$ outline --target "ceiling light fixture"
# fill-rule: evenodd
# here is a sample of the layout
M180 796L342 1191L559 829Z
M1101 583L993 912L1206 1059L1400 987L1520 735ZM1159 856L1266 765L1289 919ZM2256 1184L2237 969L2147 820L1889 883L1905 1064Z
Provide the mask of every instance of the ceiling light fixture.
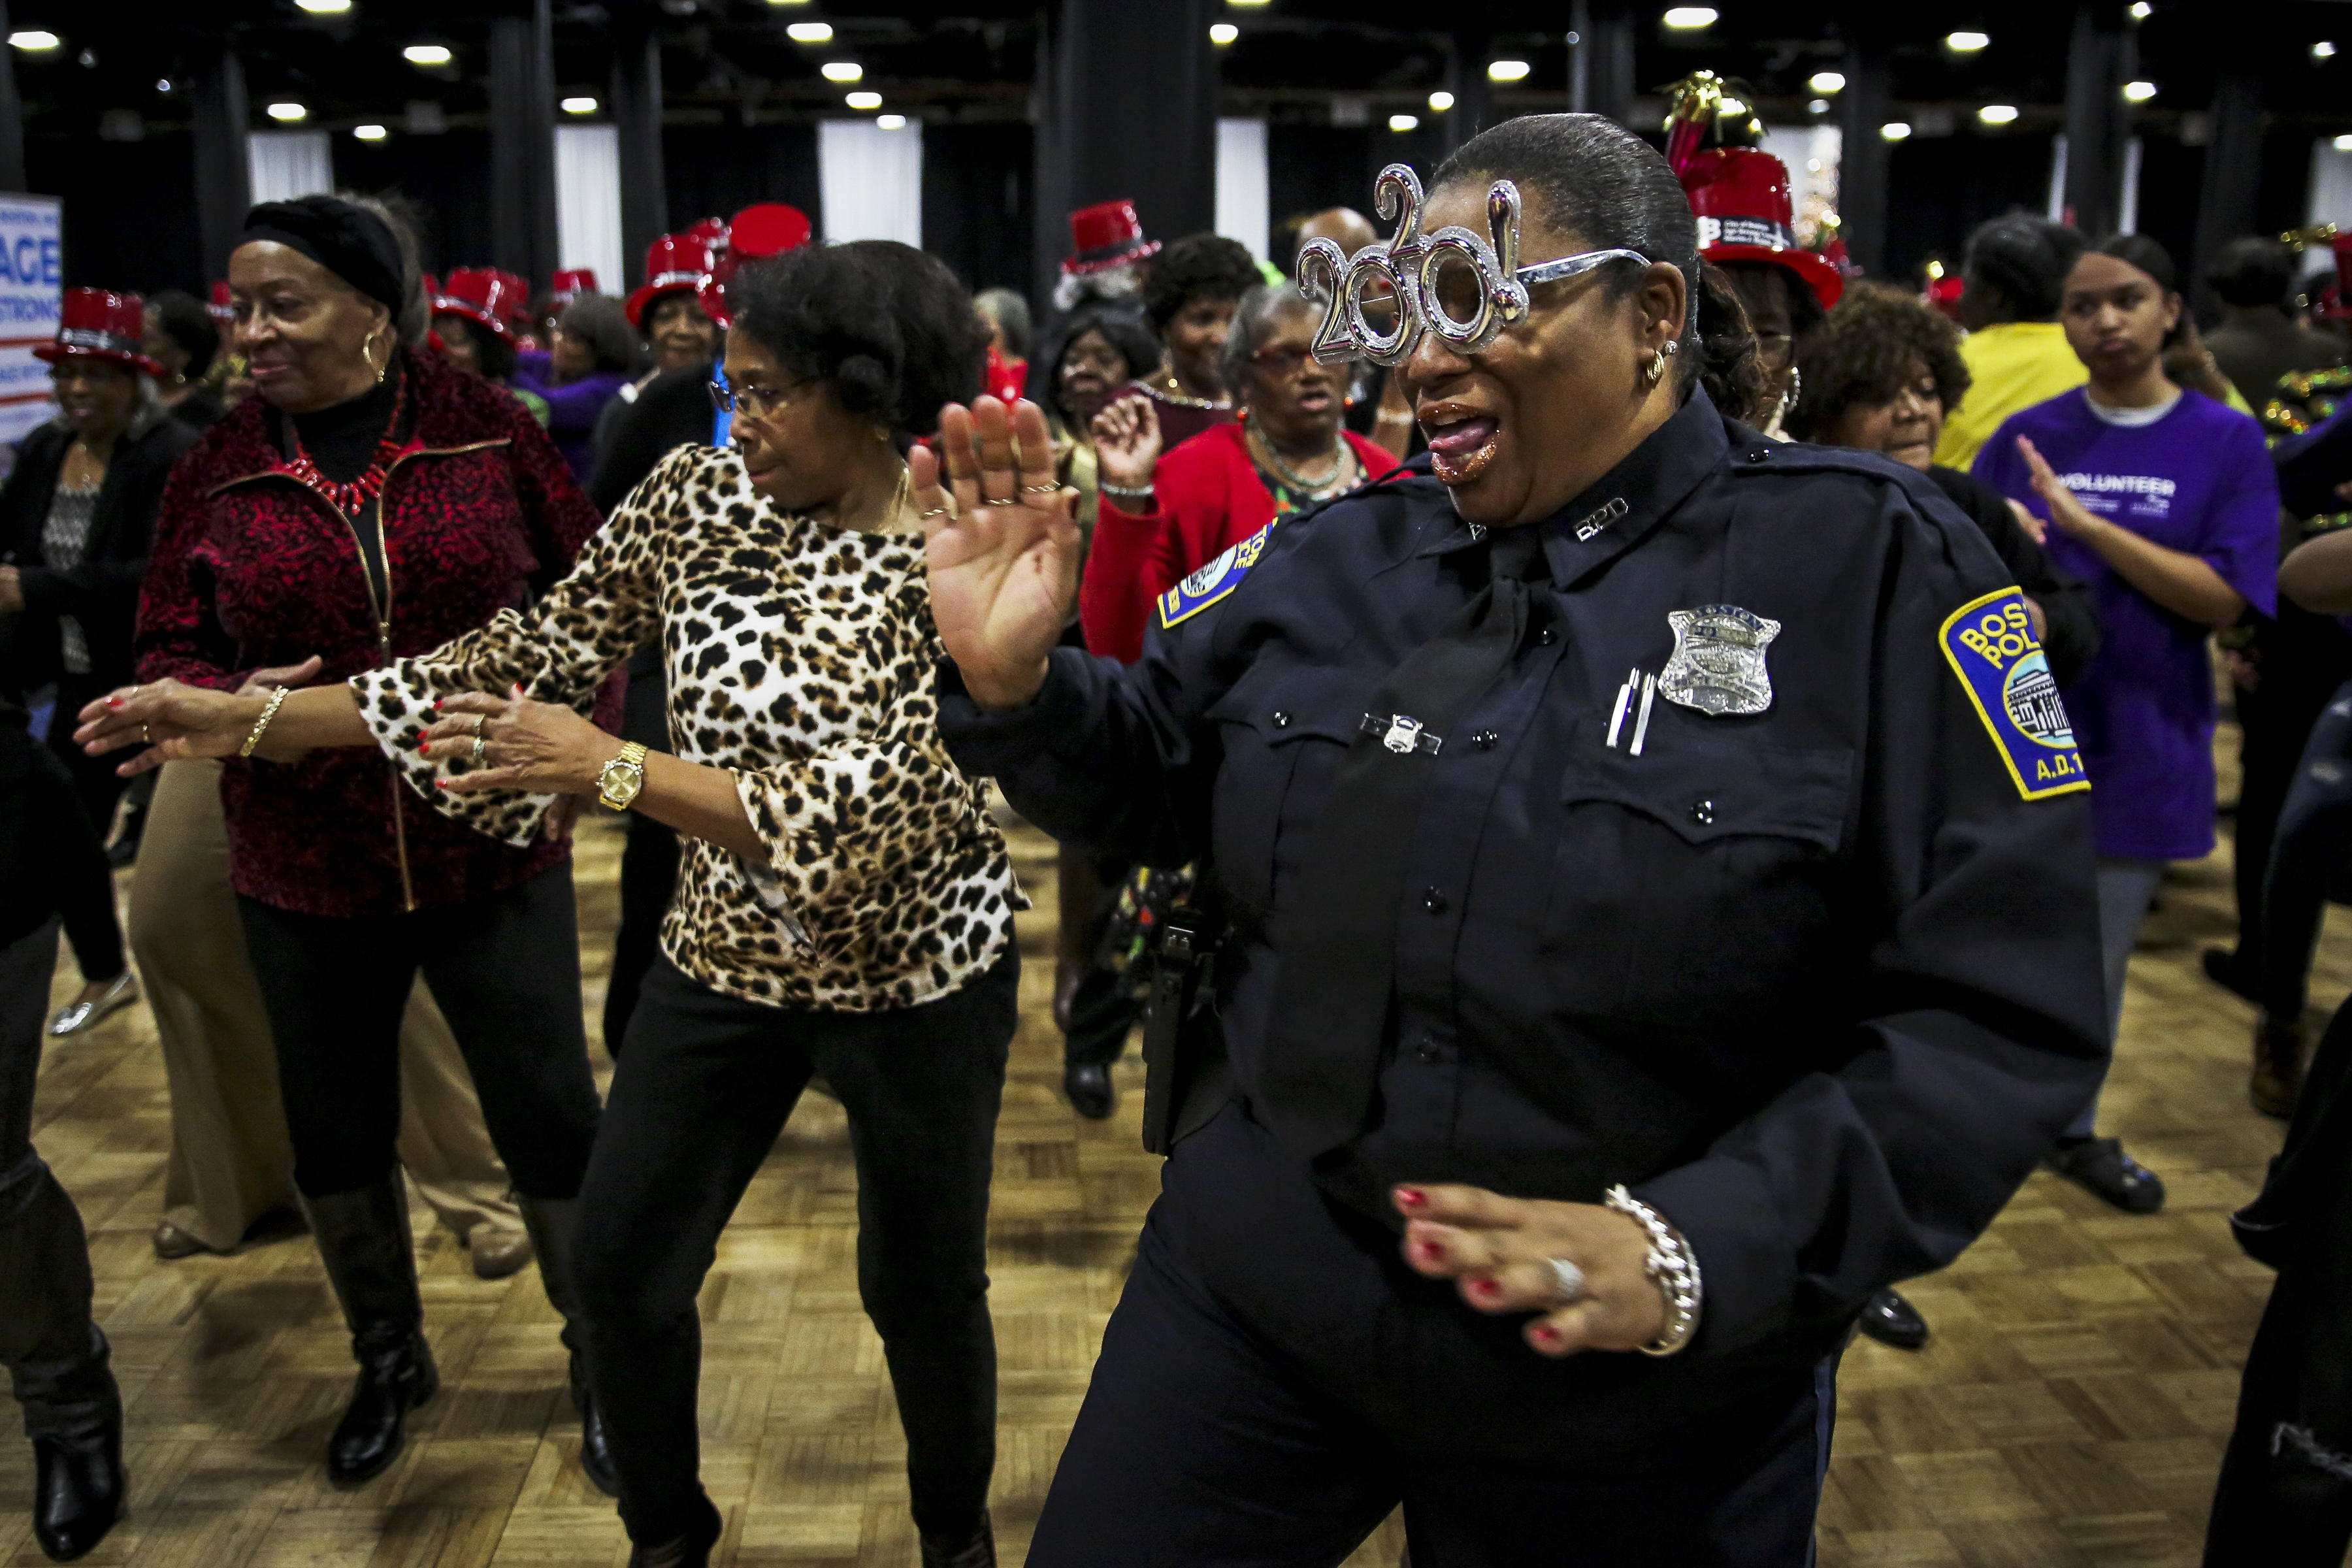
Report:
M846 106L853 110L868 111L878 109L883 101L881 94L868 89L845 93L844 100Z
M1895 142L1906 139L1913 133L1913 127L1907 122L1895 121L1884 123L1880 128L1880 133L1883 139L1889 142Z
M354 138L365 142L378 142L387 139L388 132L384 125L374 123L367 123L355 126L352 133Z
M45 30L30 29L12 32L8 35L8 43L16 48L30 52L44 52L58 49L63 42L58 36Z
M413 65L430 68L449 65L453 59L453 53L447 47L437 45L413 45L403 49L403 58Z
M2352 133L2336 135L2331 144L2335 150L2340 152L2352 153Z
M1671 29L1683 30L1693 30L1711 26L1718 18L1718 13L1711 7L1700 6L1679 6L1666 10L1662 18L1664 26Z
M307 118L309 112L305 105L293 101L278 101L268 104L266 110L268 116L273 120L284 122L298 122Z
M854 82L861 79L863 74L862 66L855 61L825 61L821 67L821 73L826 80L837 82Z
M2128 13L2134 21L2145 21L2153 14L2153 6L2146 0L2136 0L2130 7Z
M1990 125L2009 124L2019 118L2019 110L2014 105L1994 103L1982 106L1978 111L1978 117L1981 122Z
M2312 45L2310 52L2314 60L2318 61L2332 58L2336 53L2336 46L2331 41L2319 41Z
M1819 94L1830 94L1842 90L1846 84L1846 79L1842 73L1835 71L1822 71L1814 74L1809 79L1808 85L1812 91Z
M875 122L878 128L884 131L898 131L905 128L908 122L905 116L896 113L878 115Z
M1822 114L1828 112L1832 106L1828 100L1816 98L1811 100L1807 107L1810 113Z
M307 13L317 15L334 15L347 12L352 9L352 0L296 0L298 8Z
M587 115L595 113L600 106L598 100L591 96L574 96L562 99L558 106L566 113L577 115Z
M1439 89L1429 94L1426 106L1433 112L1444 112L1451 110L1456 101L1454 93Z
M787 37L798 44L819 44L831 41L835 31L827 22L803 22L789 24L786 29Z
M1228 46L1234 42L1239 35L1239 28L1231 23L1215 23L1209 27L1209 36L1213 44L1219 47Z
M1990 37L1986 33L1975 31L1956 31L1948 35L1945 39L1946 46L1954 52L1968 53L1982 50L1989 46Z
M2145 102L2156 97L2158 89L2154 82L2146 80L2135 80L2126 84L2122 89L2124 98L2132 102Z
M1411 132L1418 128L1420 122L1418 117L1412 114L1401 112L1391 115L1388 121L1389 129L1394 132Z
M1530 73L1530 64L1524 60L1505 58L1491 61L1486 69L1488 79L1497 82L1516 82L1523 79Z

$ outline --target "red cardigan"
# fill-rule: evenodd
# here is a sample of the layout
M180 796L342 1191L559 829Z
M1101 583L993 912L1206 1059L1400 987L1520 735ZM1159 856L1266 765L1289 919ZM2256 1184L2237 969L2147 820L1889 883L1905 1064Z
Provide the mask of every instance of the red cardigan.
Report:
M1163 592L1276 520L1275 502L1248 453L1242 424L1215 426L1164 454L1156 469L1150 509L1139 514L1122 510L1105 491L1080 588L1081 621L1087 650L1130 664L1139 658L1155 601ZM1391 454L1352 433L1342 433L1365 470L1367 482L1382 478L1402 465Z
M251 669L322 658L321 685L383 663L360 551L351 526L312 491L284 475L257 398L250 398L206 432L178 463L164 490L135 637L139 676L233 690ZM520 608L562 576L602 520L533 416L509 393L426 353L405 356L419 450L397 462L383 489L384 538L393 592L389 658L425 654L506 608ZM374 747L319 749L290 763L228 761L223 788L235 889L279 909L341 918L446 905L487 896L538 874L570 853L564 842L514 849L436 812L398 779L387 756Z

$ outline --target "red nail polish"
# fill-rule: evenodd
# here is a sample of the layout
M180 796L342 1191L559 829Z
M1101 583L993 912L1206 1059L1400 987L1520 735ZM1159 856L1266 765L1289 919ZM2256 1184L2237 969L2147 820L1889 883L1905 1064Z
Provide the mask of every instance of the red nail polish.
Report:
M1556 1331L1548 1326L1539 1325L1531 1331L1531 1337L1539 1342L1548 1345L1559 1343L1559 1336Z
M105 700L110 708L119 709L124 705L123 700L118 696L110 695Z
M448 781L445 779L436 779L435 784L436 788L446 790L449 786Z
M1493 1300L1500 1294L1500 1288L1497 1282L1491 1279L1485 1279L1474 1281L1471 1287L1473 1293L1483 1299Z
M436 699L433 704L433 709L436 711L440 710L443 706L443 700Z
M1444 1253L1443 1248L1434 1241L1423 1241L1417 1244L1415 1248L1416 1256L1425 1262L1435 1263L1443 1260Z
M1427 1194L1418 1187L1403 1186L1396 1189L1396 1200L1401 1206L1413 1208L1423 1206L1427 1202Z

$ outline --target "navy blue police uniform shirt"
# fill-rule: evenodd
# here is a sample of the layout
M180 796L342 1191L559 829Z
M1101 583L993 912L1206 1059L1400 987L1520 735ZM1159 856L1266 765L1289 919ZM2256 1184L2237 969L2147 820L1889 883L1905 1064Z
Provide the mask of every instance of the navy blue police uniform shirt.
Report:
M1859 452L1767 443L1699 393L1605 479L1539 528L1549 574L1508 668L1440 742L1396 904L1391 1022L1369 1131L1318 1178L1356 1203L1388 1181L1466 1181L1514 1196L1591 1202L1624 1182L1686 1234L1706 1281L1700 1339L1675 1363L1808 1363L1827 1351L1873 1289L1947 1263L1979 1234L2095 1089L2107 1056L2086 784L2017 591L1978 529L1916 472ZM1231 931L1215 965L1216 1001L1244 1102L1261 1072L1276 953L1269 939L1342 753L1360 739L1381 680L1481 591L1486 551L1433 478L1412 471L1273 529L1164 598L1141 662L1130 668L1061 648L1031 705L987 715L943 665L940 724L953 756L1055 837L1114 855L1206 867Z

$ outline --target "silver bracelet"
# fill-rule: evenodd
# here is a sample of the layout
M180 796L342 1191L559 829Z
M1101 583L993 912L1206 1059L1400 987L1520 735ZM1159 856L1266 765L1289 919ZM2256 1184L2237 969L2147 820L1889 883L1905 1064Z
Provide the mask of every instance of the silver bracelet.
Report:
M1139 489L1128 489L1098 480L1098 490L1124 501L1148 501L1155 494L1155 486L1148 485Z
M1627 1215L1645 1230L1651 1244L1643 1270L1657 1285L1667 1307L1668 1324L1659 1338L1640 1347L1643 1353L1663 1358L1685 1349L1696 1331L1703 1306L1703 1285L1698 1262L1685 1240L1656 1210L1634 1198L1622 1184L1611 1188L1604 1198L1604 1205Z

